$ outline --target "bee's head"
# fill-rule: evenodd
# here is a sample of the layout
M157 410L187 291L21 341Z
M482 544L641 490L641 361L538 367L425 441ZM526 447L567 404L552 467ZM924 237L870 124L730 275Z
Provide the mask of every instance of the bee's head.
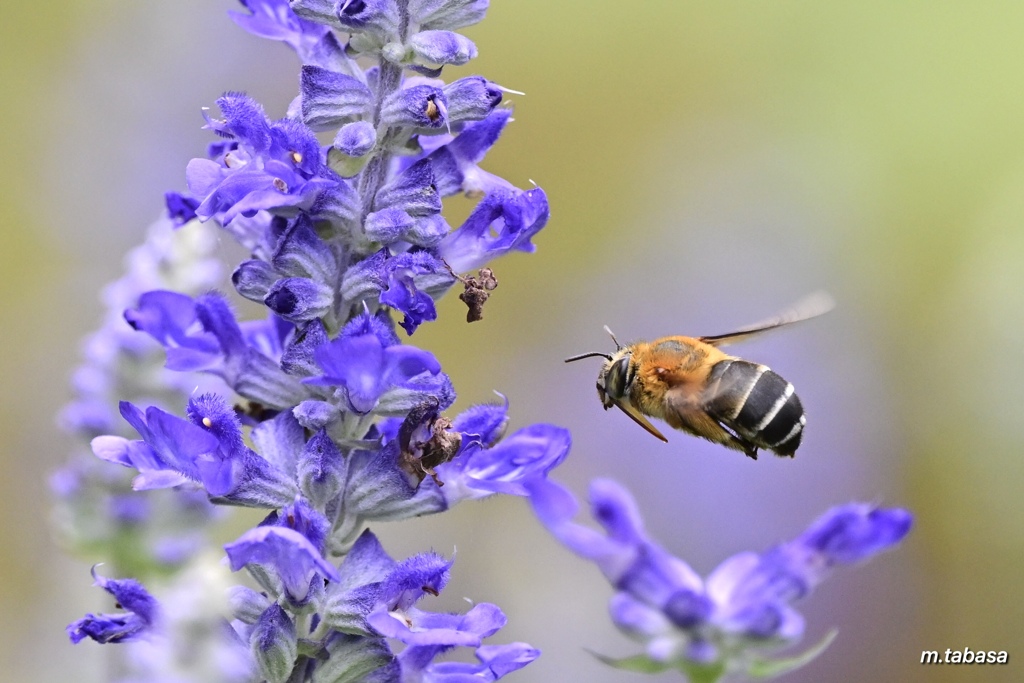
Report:
M627 349L622 349L608 359L604 365L598 377L597 384L598 393L603 405L607 409L618 403L628 399L628 395L635 372L631 367L631 352Z
M598 352L590 352L571 357L565 360L566 363L592 357L602 357L606 359L597 380L597 389L599 397L605 409L610 408L623 400L626 396L633 379L634 372L630 371L631 347L623 347L606 325L605 330L610 334L618 349L614 355Z

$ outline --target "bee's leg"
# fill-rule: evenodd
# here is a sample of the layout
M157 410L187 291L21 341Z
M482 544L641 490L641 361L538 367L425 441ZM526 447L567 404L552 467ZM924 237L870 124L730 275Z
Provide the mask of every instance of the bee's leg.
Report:
M752 459L757 460L757 446L729 431L704 411L691 410L693 411L679 411L667 416L669 423L674 427L684 430L711 441L741 452Z

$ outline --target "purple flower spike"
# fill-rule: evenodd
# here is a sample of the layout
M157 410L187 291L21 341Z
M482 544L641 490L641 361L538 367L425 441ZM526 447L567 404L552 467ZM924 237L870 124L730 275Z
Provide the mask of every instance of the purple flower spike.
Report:
M224 545L233 572L249 564L258 565L273 572L280 580L285 593L293 603L302 603L309 593L311 581L316 574L335 581L339 580L336 568L323 558L320 551L301 533L290 528L275 526L262 526L246 532L234 542Z
M194 524L196 503L264 508L263 522L224 547L233 571L245 567L260 589L235 588L231 602L230 645L206 637L167 673L171 652L214 630L190 614L191 604L209 605L201 571L170 576L159 640L133 647L118 675L125 680L184 679L400 683L477 683L498 680L538 657L529 644L481 645L507 621L499 607L481 602L464 614L427 613L416 606L425 595L437 595L447 582L451 561L429 552L395 563L365 526L442 512L456 502L500 493L541 498L549 471L565 458L571 444L567 430L538 424L504 437L509 405L476 406L454 420L446 414L457 395L434 354L400 342L397 325L409 335L438 316L437 300L463 279L472 322L496 280L483 272L472 280L458 275L512 250L533 251L532 236L548 222L548 203L542 190L522 191L479 166L511 118L510 109L497 109L509 91L479 75L443 82L443 66L464 64L478 55L474 41L454 31L483 19L490 0L240 0L230 18L251 34L290 45L301 61L297 90L286 107L274 113L244 93L227 91L203 117L214 141L185 168L186 191L167 193L165 227L204 222L177 233L175 246L154 248L105 297L142 336L120 327L91 340L88 367L75 378L79 399L64 412L64 423L91 441L95 456L137 470L134 489L171 488L142 500L124 492L124 472L89 459L90 467L66 468L53 482L80 544L97 549L132 538L144 549L137 571L181 569L205 538ZM575 546L585 548L595 535L611 548L621 592L634 591L682 625L715 619L701 591L649 590L673 583L660 577L672 564L655 553L638 554L636 535L592 532ZM90 616L68 628L72 639L131 640L149 628L155 609L137 583L96 580L125 603L126 614ZM235 292L265 312L245 321L214 287L221 274L211 260L214 227L235 240L247 254L231 273ZM814 542L837 558L855 557L869 537L884 545L884 538L843 523L819 530ZM768 609L725 614L737 631L768 633L773 614ZM458 230L448 223L443 197L460 193L480 202ZM112 394L123 391L141 407L122 402L121 414L142 438L121 438ZM475 663L433 661L459 645L475 648ZM756 593L759 585L733 572L722 590ZM187 404L187 420L146 404ZM325 556L346 554L338 570ZM548 506L570 508L553 492ZM556 526L574 528L560 512Z
M114 597L119 607L128 611L124 613L95 615L89 614L69 625L66 630L71 641L76 644L87 637L101 643L116 643L138 639L143 636L150 630L157 618L158 610L158 602L137 581L130 579L108 579L97 574L94 566L92 572L95 585L101 587Z

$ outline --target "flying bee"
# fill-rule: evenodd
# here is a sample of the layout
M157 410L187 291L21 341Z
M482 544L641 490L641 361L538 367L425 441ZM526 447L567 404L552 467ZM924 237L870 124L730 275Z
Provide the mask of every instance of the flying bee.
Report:
M718 347L746 339L767 331L818 316L830 310L834 304L830 296L820 291L802 300L790 309L772 318L727 334L701 337L669 336L622 346L606 326L617 348L614 354L591 352L565 359L567 363L591 357L606 358L597 380L598 395L605 409L616 406L659 440L668 441L646 416L659 418L673 427L744 453L755 460L759 449L769 450L779 456L793 457L800 444L806 419L802 405L791 384L766 366L728 355Z

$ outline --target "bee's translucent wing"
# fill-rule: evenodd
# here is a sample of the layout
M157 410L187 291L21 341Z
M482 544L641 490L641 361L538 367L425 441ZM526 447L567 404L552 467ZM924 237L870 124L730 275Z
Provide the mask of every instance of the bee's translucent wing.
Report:
M802 299L788 309L769 319L726 334L707 336L697 338L702 342L715 346L719 346L739 342L767 331L795 323L824 314L831 310L835 305L833 298L827 293L823 291L818 291Z

